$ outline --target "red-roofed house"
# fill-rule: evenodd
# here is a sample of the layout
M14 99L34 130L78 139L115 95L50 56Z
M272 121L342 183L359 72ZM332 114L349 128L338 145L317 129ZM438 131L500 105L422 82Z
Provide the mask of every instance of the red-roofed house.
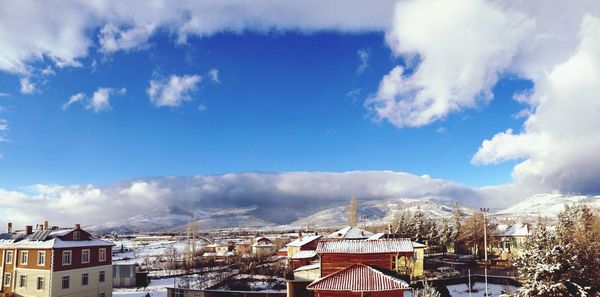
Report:
M410 290L409 284L405 281L398 279L370 266L362 264L355 264L314 281L306 287L314 292L314 297L355 296L385 297L396 296L403 296L405 291Z

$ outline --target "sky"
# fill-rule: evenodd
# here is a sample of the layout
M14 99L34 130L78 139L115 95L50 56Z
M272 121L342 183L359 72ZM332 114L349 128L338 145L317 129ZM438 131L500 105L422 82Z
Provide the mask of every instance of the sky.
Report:
M21 201L35 205L33 217L46 213L51 205L83 205L109 196L125 205L136 199L124 194L143 187L140 197L163 197L153 202L177 201L169 177L179 177L187 187L206 186L232 175L247 187L246 173L256 173L274 188L291 175L322 179L344 188L359 174L364 185L379 182L381 172L415 175L432 181L431 187L450 184L463 190L477 192L482 204L504 207L537 192L557 192L590 195L598 193L600 97L600 7L592 1L502 1L465 0L381 1L374 5L358 1L149 1L106 1L59 2L9 1L0 10L0 202L0 214L26 218L27 214L15 210ZM364 192L370 198L411 194L403 190ZM413 189L410 178L393 179L404 189ZM449 191L442 194L449 199L462 199ZM202 177L199 184L187 180L191 177ZM200 194L185 199L202 199Z

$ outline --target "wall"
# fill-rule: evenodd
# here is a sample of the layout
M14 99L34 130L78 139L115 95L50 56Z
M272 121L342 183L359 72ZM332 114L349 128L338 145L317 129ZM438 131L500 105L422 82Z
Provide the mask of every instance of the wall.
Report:
M24 268L16 268L15 275L15 282L12 283L15 284L14 292L16 296L40 297L45 296L50 296L51 271L47 270L34 269ZM37 290L37 277L44 277L44 288L41 290ZM26 287L20 287L20 276L25 274L26 278Z
M110 246L103 247L85 247L67 248L55 249L54 254L54 271L60 271L72 269L78 269L88 267L92 267L100 265L111 265L112 261L112 255ZM67 265L63 266L62 261L63 251L67 250L72 250L72 261L71 265ZM81 254L84 249L90 249L90 263L81 263ZM99 248L106 248L106 261L100 262L99 259Z
M77 269L55 272L52 276L52 297L68 296L71 297L97 297L101 293L105 293L105 297L112 297L112 289L113 287L112 282L113 278L112 273L112 265L108 265ZM70 289L62 289L62 276L70 276ZM82 286L81 281L81 277L83 273L89 273L89 282L87 286ZM99 280L99 271L105 271L105 282L100 284Z

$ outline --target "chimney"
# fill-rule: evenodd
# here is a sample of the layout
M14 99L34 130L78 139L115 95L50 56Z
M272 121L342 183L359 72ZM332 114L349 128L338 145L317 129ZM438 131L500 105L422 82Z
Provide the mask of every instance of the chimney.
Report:
M390 234L391 236L392 232L392 225L388 225L388 234Z
M48 222L49 224L48 220L44 220L44 230L48 230Z
M300 230L299 233L299 239L302 240L303 238L302 230Z
M80 224L75 224L75 228L78 229L80 229L81 225L80 227Z
M33 232L33 226L29 225L27 225L26 228L26 235L31 235Z
M8 233L12 233L13 226L12 222L9 222L7 227L8 231Z

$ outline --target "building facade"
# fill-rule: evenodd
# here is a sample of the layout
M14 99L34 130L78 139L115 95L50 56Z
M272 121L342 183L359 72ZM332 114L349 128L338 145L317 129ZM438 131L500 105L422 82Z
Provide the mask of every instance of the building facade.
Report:
M85 297L111 297L113 285L112 280L112 243L94 238L87 232L82 229L78 225L72 229L51 229L45 224L33 230L32 226L27 226L26 231L13 233L10 225L8 233L2 234L0 241L0 272L2 276L2 285L0 289L0 297L17 296L50 296L57 297L62 296Z

